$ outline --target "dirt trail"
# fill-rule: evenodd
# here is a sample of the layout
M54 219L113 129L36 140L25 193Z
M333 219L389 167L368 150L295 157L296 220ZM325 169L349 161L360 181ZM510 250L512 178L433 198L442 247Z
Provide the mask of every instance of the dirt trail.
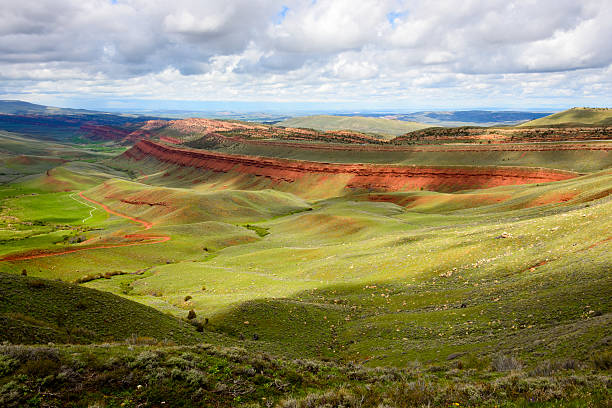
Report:
M113 244L108 244L94 245L85 247L75 248L54 252L45 252L41 250L36 250L23 254L6 255L0 259L0 262L11 261L17 261L33 259L67 254L77 252L98 249L114 248L131 246L155 244L169 241L172 237L164 235L128 234L123 236L125 239L142 240L137 242L132 242ZM154 225L152 223L114 211L107 206L97 201L85 196L81 191L78 195L85 200L102 207L106 212L132 221L141 224L146 231ZM87 244L90 240L84 242Z
M150 229L153 225L152 223L133 217L114 211L104 204L95 200L89 198L83 195L83 192L81 192L77 195L86 200L103 208L107 212L111 214L119 216L141 224L144 228L146 230Z

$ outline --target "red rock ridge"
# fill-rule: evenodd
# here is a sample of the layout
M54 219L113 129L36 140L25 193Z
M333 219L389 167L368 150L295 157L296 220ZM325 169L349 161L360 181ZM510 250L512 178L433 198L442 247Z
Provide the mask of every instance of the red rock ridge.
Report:
M502 167L427 167L359 164L341 164L265 158L253 156L221 154L204 150L197 150L173 147L147 140L140 140L134 147L123 153L122 157L133 160L141 160L147 157L153 157L160 161L173 164L218 172L235 172L269 178L278 182L295 182L306 176L318 176L325 178L341 176L348 188L388 191L413 190L421 188L442 191L455 191L476 188L484 188L497 186L558 181L577 177L576 173L554 170L534 168Z

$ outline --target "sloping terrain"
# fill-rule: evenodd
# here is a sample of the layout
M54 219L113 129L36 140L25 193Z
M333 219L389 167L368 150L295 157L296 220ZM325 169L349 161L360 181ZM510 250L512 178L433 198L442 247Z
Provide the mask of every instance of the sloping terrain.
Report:
M197 346L163 347L110 345L106 347L66 346L0 346L0 359L3 369L0 373L0 403L6 408L31 406L40 401L46 406L154 406L191 407L195 406L304 408L317 407L378 408L382 406L402 407L454 407L464 405L475 407L534 405L547 406L603 407L609 404L608 377L553 364L548 370L550 376L542 375L544 367L517 378L517 372L492 372L480 377L473 374L482 361L466 358L454 362L455 368L449 369L439 367L434 371L415 365L404 368L381 368L371 369L354 365L313 360L276 358L266 353L254 353L241 348L218 347L203 344ZM500 358L495 363L504 363Z
M101 184L86 192L87 196L94 198L109 204L115 209L123 213L134 215L159 225L172 225L190 222L197 222L223 220L230 223L236 223L261 220L294 212L304 211L309 208L306 202L292 195L272 190L254 191L234 191L200 192L191 189L177 188L153 187L143 184L122 180L112 180Z
M612 126L612 109L606 108L573 108L568 110L530 121L519 125L519 127L563 126Z
M291 118L276 124L277 126L314 129L322 131L339 130L348 130L366 133L373 133L390 136L398 136L405 133L429 127L430 125L414 122L368 117L350 116L317 115L315 116L310 116Z
M317 185L326 184L322 192L330 189L336 192L343 189L369 189L382 191L417 190L422 188L441 191L454 191L503 185L557 181L571 178L576 175L568 172L540 169L518 168L431 167L395 166L383 166L356 164L336 164L286 160L222 154L201 150L179 148L148 141L142 141L122 155L121 159L128 162L153 161L178 165L184 168L198 169L216 173L251 177L242 181L253 185L252 176L271 180L274 188L290 191L297 194L301 184L310 186L309 190L303 189L300 195L312 197ZM189 178L193 180L199 176L197 171ZM234 183L233 188L241 188Z
M71 284L43 279L0 273L0 321L2 328L0 332L0 341L8 341L12 343L88 343L108 341L123 341L131 337L147 337L161 341L165 339L182 343L196 343L206 339L193 326L153 309L112 294Z

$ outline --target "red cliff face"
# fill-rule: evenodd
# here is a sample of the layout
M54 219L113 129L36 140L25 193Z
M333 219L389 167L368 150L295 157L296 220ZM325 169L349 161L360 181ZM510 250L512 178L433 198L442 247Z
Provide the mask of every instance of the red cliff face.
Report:
M196 150L168 146L143 139L131 149L124 153L123 157L132 160L141 160L147 157L153 157L160 161L177 165L219 172L234 172L272 179L273 181L294 183L307 176L314 176L326 179L337 178L343 182L347 188L386 191L416 190L422 188L440 191L454 191L477 188L485 188L503 185L523 184L558 181L576 177L575 173L544 169L531 168L453 167L423 167L361 164L337 164L267 158L252 156L221 154L204 150Z

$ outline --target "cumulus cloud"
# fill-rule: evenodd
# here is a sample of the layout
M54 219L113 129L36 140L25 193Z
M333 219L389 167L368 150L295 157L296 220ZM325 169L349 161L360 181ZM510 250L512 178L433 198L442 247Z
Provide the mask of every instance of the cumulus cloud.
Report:
M119 97L203 100L357 100L413 103L417 101L476 101L508 98L563 97L610 102L612 51L612 2L605 0L470 0L458 2L454 0L316 0L173 0L4 0L0 20L0 87L5 96L19 94L72 96L86 94L101 98Z

